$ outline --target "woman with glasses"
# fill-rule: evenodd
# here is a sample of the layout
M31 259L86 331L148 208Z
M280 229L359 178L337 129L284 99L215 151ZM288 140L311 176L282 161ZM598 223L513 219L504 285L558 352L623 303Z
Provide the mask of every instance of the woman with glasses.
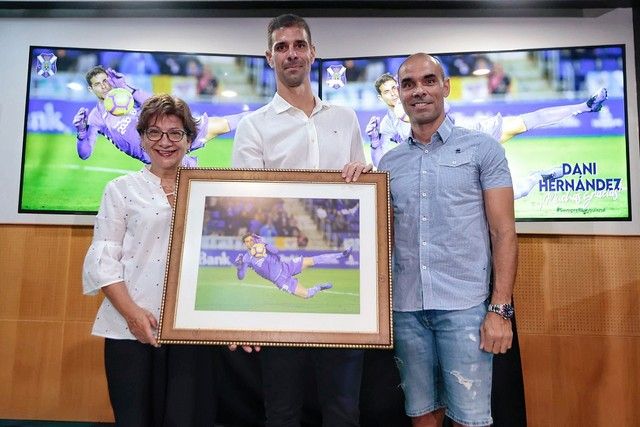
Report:
M93 240L84 261L83 282L84 294L97 294L99 290L106 296L98 312L92 333L105 338L105 367L110 398L117 425L136 426L191 425L213 425L216 410L214 390L214 359L217 354L214 346L168 345L159 346L156 336L162 296L177 171L196 134L197 125L187 104L181 100L168 95L158 95L147 99L142 106L137 126L142 145L150 160L140 171L116 178L107 184L95 223Z

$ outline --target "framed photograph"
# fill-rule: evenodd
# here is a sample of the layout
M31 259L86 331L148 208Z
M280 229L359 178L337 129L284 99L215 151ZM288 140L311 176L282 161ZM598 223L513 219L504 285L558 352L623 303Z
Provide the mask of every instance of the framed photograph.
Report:
M243 345L392 348L390 252L390 230L391 218L387 172L372 172L361 175L356 182L346 183L338 171L223 169L194 168L179 171L164 295L159 325L159 343L239 344Z

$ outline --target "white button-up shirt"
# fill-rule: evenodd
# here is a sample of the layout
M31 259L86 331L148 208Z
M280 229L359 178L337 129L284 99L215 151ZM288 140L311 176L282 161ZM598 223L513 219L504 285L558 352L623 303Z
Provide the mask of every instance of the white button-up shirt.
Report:
M327 104L315 96L316 105L309 117L301 110L292 106L277 94L270 103L246 116L241 120L235 133L232 163L234 167L245 168L289 169L342 169L344 165L352 161L365 162L363 146L359 125L354 111L345 107Z
M149 311L158 319L161 305L167 256L172 210L160 184L160 178L153 174L145 167L140 171L116 178L107 184L95 223L93 240L84 261L83 276L83 289L85 294L94 295L101 287L124 281L129 294L135 303ZM106 297L97 313L92 334L115 339L137 339L128 329L126 321Z

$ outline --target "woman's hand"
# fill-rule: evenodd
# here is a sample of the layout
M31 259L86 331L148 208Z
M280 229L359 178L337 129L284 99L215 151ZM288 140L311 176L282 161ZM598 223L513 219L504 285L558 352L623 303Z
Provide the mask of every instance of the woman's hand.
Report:
M137 306L125 317L130 331L136 338L136 339L142 343L149 344L155 347L161 346L157 342L155 335L158 323L154 316L149 311Z
M155 337L156 330L158 326L158 322L151 312L141 307L133 301L129 294L125 285L122 281L102 287L102 291L119 313L123 316L127 323L129 331L142 343L149 344L155 347L160 347Z
M260 351L260 346L241 346L242 349L247 353L252 353L253 351L258 352ZM229 345L228 347L230 351L235 351L238 347L238 345L232 344L233 345Z

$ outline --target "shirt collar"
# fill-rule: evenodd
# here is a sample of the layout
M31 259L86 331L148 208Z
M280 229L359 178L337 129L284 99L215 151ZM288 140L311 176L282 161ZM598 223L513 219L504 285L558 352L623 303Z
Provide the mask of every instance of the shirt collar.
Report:
M445 143L451 134L454 124L450 117L446 114L444 121L436 131L432 137L432 141L434 137ZM408 138L408 142L413 145L420 144L417 140L413 138L412 131Z
M160 185L161 179L150 171L150 165L146 165L142 168L141 172L146 179L151 182Z
M294 109L299 110L298 108L293 106L290 104L276 92L273 98L272 103L272 107L277 115L290 109ZM322 100L316 95L314 93L315 106L310 116L312 116L321 110L330 107L330 105Z

